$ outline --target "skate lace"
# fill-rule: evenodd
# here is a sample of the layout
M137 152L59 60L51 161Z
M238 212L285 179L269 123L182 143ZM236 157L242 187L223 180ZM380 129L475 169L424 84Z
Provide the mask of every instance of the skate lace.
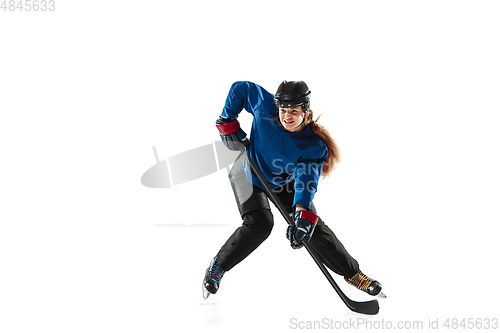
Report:
M370 285L373 281L374 280L370 278L360 271L358 271L353 277L344 279L350 284L361 290L366 291Z
M210 268L210 275L213 280L217 282L220 282L220 280L223 276L224 274L224 270L221 269L216 260L215 259Z

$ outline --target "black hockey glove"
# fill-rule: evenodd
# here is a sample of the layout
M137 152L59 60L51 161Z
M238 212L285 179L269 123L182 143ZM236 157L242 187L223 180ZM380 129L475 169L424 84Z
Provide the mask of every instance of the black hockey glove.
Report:
M216 122L216 126L220 133L221 138L225 146L231 150L241 150L241 144L245 147L249 147L250 143L245 132L240 128L240 125L237 119L229 118L225 118L221 116Z
M313 234L316 224L319 218L314 212L308 211L303 210L294 212L294 216L295 226L289 226L287 229L287 238L291 243L291 247L294 249L299 249L303 246L303 242L308 242L311 238Z

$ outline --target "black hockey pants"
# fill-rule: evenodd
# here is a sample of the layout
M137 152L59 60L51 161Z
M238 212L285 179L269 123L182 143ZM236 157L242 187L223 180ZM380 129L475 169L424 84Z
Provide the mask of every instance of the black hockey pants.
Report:
M265 192L247 181L243 167L244 159L241 154L233 166L229 176L238 207L243 220L242 224L229 238L217 254L218 262L223 270L228 271L244 259L260 245L270 234L274 223L268 199ZM319 218L313 236L309 243L320 256L324 264L335 273L349 278L356 274L359 268L357 261L349 254L330 228ZM274 191L278 198L291 213L295 193L293 180L281 188ZM309 209L316 213L314 205ZM285 228L282 235L285 237Z

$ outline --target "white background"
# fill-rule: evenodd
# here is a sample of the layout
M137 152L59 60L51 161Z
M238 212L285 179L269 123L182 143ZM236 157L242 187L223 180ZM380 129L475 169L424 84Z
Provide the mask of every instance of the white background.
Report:
M422 321L427 328L429 318L443 324L446 318L490 318L498 316L498 261L499 183L498 130L500 59L500 7L496 1L218 1L57 1L55 12L0 12L0 143L1 147L0 274L0 332L191 332L196 329L219 331L291 331L291 321L320 321L325 318L343 322L367 318L348 311L304 250L292 251L285 237L285 223L275 210L276 224L271 237L243 262L225 275L219 294L202 301L201 282L207 264L240 222L225 170L172 189L152 189L140 185L141 174L156 163L152 145L162 159L219 139L214 122L220 113L231 83L238 80L253 80L273 93L282 80L305 80L312 91L312 108L331 132L343 151L343 162L329 179L321 182L315 201L319 214L335 232L366 273L382 282L388 298L381 301L380 315L366 319L375 322ZM356 301L369 298L337 278L340 286ZM243 128L250 131L250 115L241 114ZM221 223L220 227L189 227L194 223ZM186 223L188 227L167 227L176 223Z

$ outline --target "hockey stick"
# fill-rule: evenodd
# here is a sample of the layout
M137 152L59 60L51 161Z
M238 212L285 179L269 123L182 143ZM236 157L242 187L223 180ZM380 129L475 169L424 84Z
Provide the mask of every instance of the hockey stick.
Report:
M373 300L362 302L353 301L346 296L337 284L323 264L322 260L313 248L306 242L303 242L304 246L312 257L332 286L349 309L355 312L373 316L379 312L379 305L377 300ZM284 206L276 196L265 179L262 173L255 164L248 154L245 148L242 148L241 151L251 168L251 169L265 189L269 197L278 209L289 225L293 226L294 223L290 215L287 214Z

